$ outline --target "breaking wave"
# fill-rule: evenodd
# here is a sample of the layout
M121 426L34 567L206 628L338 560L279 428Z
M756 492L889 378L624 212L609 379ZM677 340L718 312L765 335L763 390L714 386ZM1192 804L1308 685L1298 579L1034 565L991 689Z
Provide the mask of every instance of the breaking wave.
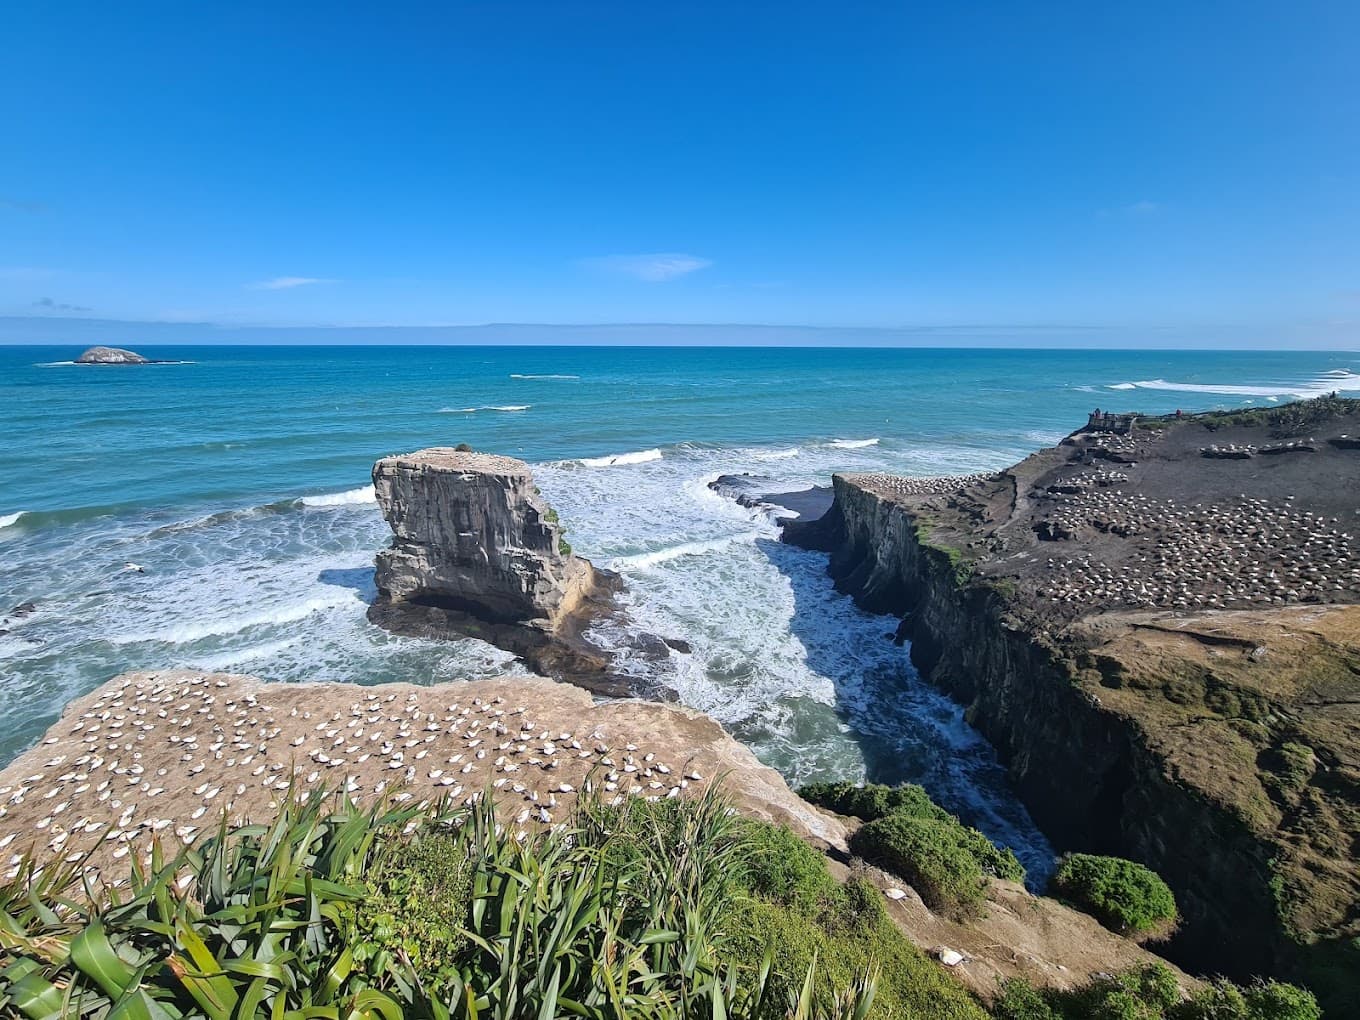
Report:
M15 524L25 515L26 511L19 511L6 515L0 515L0 528L6 528Z
M373 503L376 499L374 485L368 485L342 492L336 493L302 497L296 501L300 505L310 507L324 507Z
M834 439L827 444L832 447L843 449L858 449L876 446L880 443L879 437L860 440Z
M661 460L663 455L660 449L651 449L642 451L630 452L593 458L581 458L574 462L586 467L594 468L633 465Z
M521 412L530 409L533 405L487 405L483 406L456 408L448 407L439 409L438 413L444 414L461 413L469 414L481 411L516 412Z
M580 375L568 374L528 374L512 373L509 377L513 379L532 380L575 380L580 378Z
M1124 391L1133 390L1147 390L1232 396L1277 398L1286 397L1308 398L1320 396L1335 391L1360 392L1360 376L1342 368L1326 372L1314 379L1297 383L1265 385L1210 384L1176 382L1160 379L1125 382L1107 385L1107 389Z

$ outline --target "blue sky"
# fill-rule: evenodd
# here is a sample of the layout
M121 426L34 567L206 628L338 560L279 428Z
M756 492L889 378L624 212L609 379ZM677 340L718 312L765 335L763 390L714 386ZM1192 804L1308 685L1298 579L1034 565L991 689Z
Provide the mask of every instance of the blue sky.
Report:
M1360 3L734 3L446 2L435 4L10 4L0 50L0 340L27 340L51 318L253 326L433 326L487 323L765 323L1020 338L1086 334L1119 342L1360 347Z

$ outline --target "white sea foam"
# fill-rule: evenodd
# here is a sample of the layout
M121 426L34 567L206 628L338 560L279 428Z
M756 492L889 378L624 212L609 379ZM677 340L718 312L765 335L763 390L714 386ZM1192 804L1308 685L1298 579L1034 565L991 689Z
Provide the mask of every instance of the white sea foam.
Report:
M763 531L752 531L747 533L712 540L686 543L645 553L630 556L616 557L610 563L611 568L618 571L645 570L683 557L706 554L725 550L738 541L752 541L768 533Z
M1184 383L1158 379L1116 383L1106 387L1112 390L1146 390L1248 397L1286 397L1307 398L1320 396L1333 391L1351 392L1360 391L1360 376L1345 370L1333 370L1311 380L1262 385Z
M879 445L881 439L877 438L871 438L867 439L859 440L835 439L830 441L827 445L840 449L860 449Z
M528 380L572 380L579 379L580 375L568 374L528 374L512 373L509 378Z
M281 605L258 613L204 620L200 622L169 627L158 632L117 635L110 639L113 644L122 645L153 643L184 645L210 638L229 636L256 628L299 622L342 604L356 601L352 592L337 591L336 593L311 598L300 603Z
M575 462L584 466L595 468L634 465L662 460L663 456L661 449L651 449L642 451L630 452L593 458L581 458Z
M26 511L19 511L6 515L0 515L0 528L6 528L15 524L25 515Z
M484 406L456 408L448 407L439 409L437 413L446 414L458 413L469 414L481 411L518 412L529 410L533 405L488 405Z
M368 485L342 492L301 497L297 502L301 505L309 507L327 507L362 504L374 502L376 498L375 490L373 485Z
M754 452L753 457L759 460L781 460L788 459L799 456L802 451L797 447L787 449L770 451L758 451Z

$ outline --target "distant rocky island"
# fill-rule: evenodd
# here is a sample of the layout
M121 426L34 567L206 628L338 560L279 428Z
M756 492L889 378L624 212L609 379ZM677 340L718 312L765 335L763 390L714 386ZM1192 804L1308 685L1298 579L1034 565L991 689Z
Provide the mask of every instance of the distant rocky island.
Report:
M1154 417L1099 412L1068 438L997 474L943 480L838 474L832 510L817 522L789 521L785 540L831 552L830 573L867 609L896 614L921 673L967 706L968 719L997 746L1033 816L1060 849L1119 854L1152 867L1173 887L1183 921L1169 948L1171 958L1200 972L1285 974L1305 980L1330 1002L1360 1002L1360 516L1360 402L1331 396L1274 408Z
M97 365L139 365L152 363L150 359L129 350L104 346L94 346L84 351L76 360L76 364Z

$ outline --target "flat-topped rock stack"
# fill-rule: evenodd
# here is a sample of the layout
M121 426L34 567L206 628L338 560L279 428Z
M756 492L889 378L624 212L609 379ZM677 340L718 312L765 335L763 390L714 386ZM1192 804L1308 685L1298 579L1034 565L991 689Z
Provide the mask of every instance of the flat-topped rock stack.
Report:
M621 586L618 575L596 569L589 561L570 552L557 516L538 491L527 463L511 458L451 448L434 448L379 460L372 470L376 499L393 532L391 546L377 553L375 581L379 596L368 610L369 620L396 633L438 639L477 638L521 656L534 672L582 685L601 695L674 697L664 686L611 672L612 653L592 643L584 633L595 619L617 611L612 598ZM670 654L662 639L640 634L636 639L656 657Z
M445 448L433 448L379 460L372 471L377 501L394 534L392 545L376 557L376 585L386 599L449 607L493 623L526 625L558 631L592 593L605 586L599 572L586 560L569 552L556 516L536 489L528 464L512 458Z

